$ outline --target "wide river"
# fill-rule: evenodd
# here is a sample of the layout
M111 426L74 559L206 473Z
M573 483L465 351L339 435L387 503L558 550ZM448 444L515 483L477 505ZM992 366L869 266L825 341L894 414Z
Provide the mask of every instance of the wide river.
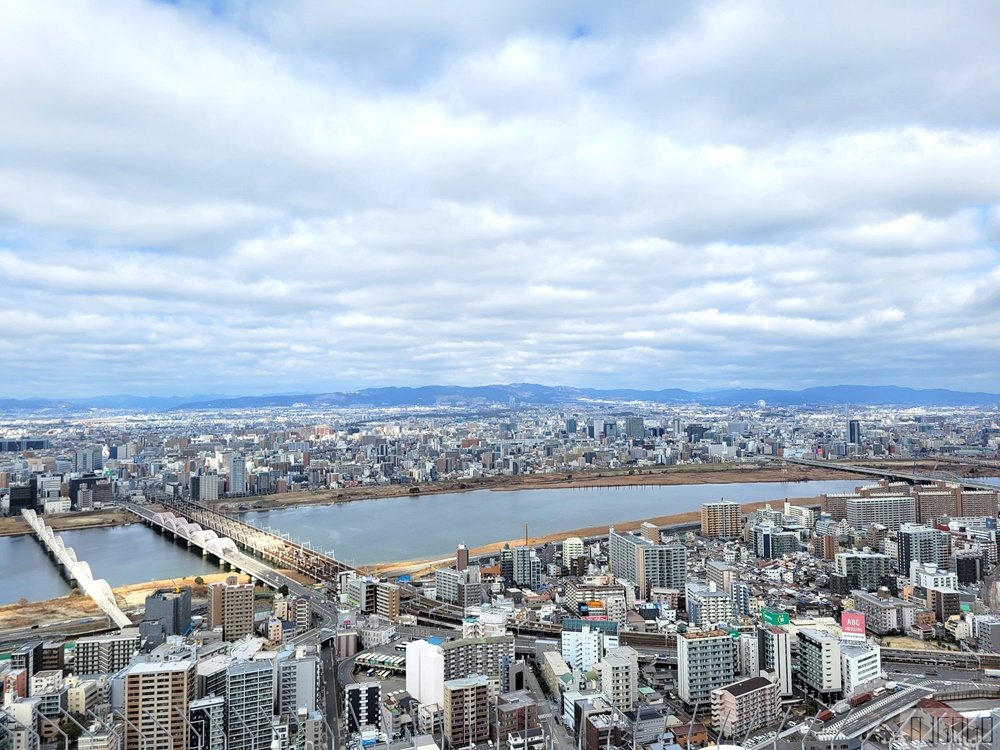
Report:
M375 562L446 557L461 542L472 548L500 540L522 538L526 521L533 537L576 528L599 526L696 510L704 502L725 499L743 504L847 491L866 482L854 479L838 481L726 484L503 491L478 490L473 492L392 498L240 514L252 524L271 527L336 553L337 557L356 566ZM80 558L88 561L95 576L115 586L218 572L217 567L139 524L124 527L81 530L61 534L68 546L73 546ZM67 594L69 587L34 537L0 537L0 604L14 603L21 598L37 601Z

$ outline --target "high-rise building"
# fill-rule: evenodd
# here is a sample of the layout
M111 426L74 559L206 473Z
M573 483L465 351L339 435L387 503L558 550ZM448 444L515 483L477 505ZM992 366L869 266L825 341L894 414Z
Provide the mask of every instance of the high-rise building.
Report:
M512 634L492 637L461 639L444 642L438 648L442 656L442 673L445 680L455 679L471 674L476 674L500 678L502 683L506 678L506 666L515 661L515 638Z
M211 695L192 701L189 705L189 737L188 741L190 750L225 750L226 746L225 725L225 698L220 695Z
M645 423L643 417L627 417L626 419L625 428L627 435L633 439L640 440L645 436Z
M712 722L723 737L746 737L756 729L769 726L778 722L780 715L781 700L778 685L765 678L757 675L711 691L711 702Z
M562 547L562 566L568 569L572 567L573 561L585 555L585 546L582 540L577 537L572 537L565 540Z
M192 591L190 587L174 589L159 589L146 597L145 606L144 620L161 622L165 635L185 635L191 625L191 595Z
M112 687L112 703L126 718L123 746L124 750L188 750L188 731L186 723L189 706L195 697L195 661L186 659L174 661L140 662L132 665L116 675Z
M847 440L849 444L860 445L862 441L861 432L861 428L859 420L853 419L848 419Z
M125 668L140 649L140 634L131 628L114 635L92 636L78 638L74 652L74 671L78 675L114 674Z
M246 458L239 455L233 455L230 460L229 469L229 494L234 495L242 495L246 493L247 489Z
M849 590L858 589L866 591L873 591L882 586L890 571L890 558L885 554L866 552L842 552L835 555L835 569L837 573L847 578L846 584Z
M474 674L463 678L444 681L444 734L450 747L461 748L486 743L490 737L488 681L484 676Z
M504 582L513 582L514 578L514 551L506 543L500 552L500 560L499 564L501 577Z
M208 627L213 628L221 627L224 640L235 641L253 633L254 602L254 587L252 583L238 585L234 575L229 581L208 584Z
M723 501L716 503L703 503L701 510L701 535L708 538L731 539L738 539L742 533L742 521L740 504Z
M588 671L599 661L603 658L607 651L618 647L619 643L617 623L593 621L583 625L578 629L564 628L561 634L561 654L566 663L573 668L584 672Z
M780 526L776 526L770 523L764 522L753 526L753 538L755 553L761 559L772 559L779 558L787 554L793 554L801 550L800 538L795 531L786 531Z
M898 555L897 560L898 569L902 575L909 575L912 562L929 563L947 567L950 548L950 537L946 532L930 527L914 524L904 524L899 529L897 536L898 543L897 548Z
M272 738L272 727L274 692L274 665L269 661L240 661L226 666L226 735L228 739L228 750L258 750L269 746Z
M735 679L736 645L735 640L728 632L716 630L695 632L688 631L677 636L678 663L678 696L686 705L708 704L712 690L731 684Z
M714 582L709 582L709 585L691 583L687 585L686 598L688 622L704 628L730 622L733 617L733 604L731 596L724 591L719 590Z
M484 599L484 592L481 580L481 574L479 566L471 566L461 570L450 568L436 569L435 574L435 597L440 601L461 606L463 609L480 605Z
M683 589L686 582L686 549L681 544L663 545L655 544L645 537L619 533L612 528L609 531L609 564L612 572L619 579L630 581L639 587L644 598L650 587Z
M797 631L799 672L800 684L805 692L829 699L843 690L840 640L826 630L815 628L803 628Z
M794 686L794 674L792 665L791 640L790 633L781 626L763 623L757 626L758 656L758 665L761 670L765 670L773 674L780 695L787 697L792 695Z
M425 640L417 640L406 643L406 690L416 700L426 705L436 704L440 706L443 702L444 656L438 647Z
M77 449L74 454L74 471L78 473L100 471L103 467L103 447L94 445L85 448Z
M874 495L869 497L847 498L846 503L846 521L856 529L861 529L876 523L881 524L892 530L898 530L902 524L916 522L916 501L913 496L895 494L893 495Z
M378 727L380 723L381 684L376 681L347 684L344 689L345 697L345 720L349 732L358 732L364 727Z
M593 668L600 676L601 693L620 711L631 711L638 699L638 653L632 648L626 646L610 650L605 655Z
M318 702L321 680L321 665L318 655L305 653L301 648L296 655L280 660L277 665L278 682L277 699L278 712L295 717L301 708L311 713L319 708Z
M541 577L543 565L534 548L530 547L515 547L514 551L513 570L513 580L518 586L537 591L541 585Z

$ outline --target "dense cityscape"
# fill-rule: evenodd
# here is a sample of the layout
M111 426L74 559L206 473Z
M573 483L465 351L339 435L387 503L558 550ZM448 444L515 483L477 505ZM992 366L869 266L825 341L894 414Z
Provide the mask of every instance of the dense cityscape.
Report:
M0 632L10 657L3 662L5 748L28 750L68 742L88 750L175 750L474 747L522 750L695 747L729 743L751 748L901 747L903 741L992 746L1000 672L1000 605L991 575L996 571L1000 424L995 409L912 407L713 407L627 402L553 408L512 403L428 408L187 410L141 414L107 411L78 416L11 413L0 427L0 494L8 535L33 534L77 596L99 607L103 617L47 621ZM384 574L348 565L331 552L252 522L245 509L361 501L379 489L389 498L514 482L608 480L616 486L738 473L742 482L796 470L839 472L855 489L744 507L726 500L699 504L695 518L608 528L602 533L505 543L501 548L438 550L440 560L397 564ZM218 574L152 584L141 606L122 610L122 597L70 547L81 528L114 524L117 517L219 565ZM609 518L630 519L628 509L608 507ZM277 529L288 509L269 513ZM550 489L532 489L541 504Z

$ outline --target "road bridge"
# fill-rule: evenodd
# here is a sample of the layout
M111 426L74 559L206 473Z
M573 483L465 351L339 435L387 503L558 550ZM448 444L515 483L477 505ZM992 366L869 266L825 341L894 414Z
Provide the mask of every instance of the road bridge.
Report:
M815 468L841 471L849 473L866 475L908 482L912 484L925 483L933 483L942 481L959 485L966 488L998 491L999 486L958 476L951 472L916 473L871 467L832 461L817 461L805 459L789 458L774 458L787 463Z
M220 536L230 538L241 548L280 568L295 570L318 580L334 580L341 572L356 571L353 567L334 558L331 553L312 549L308 543L297 543L283 536L253 526L199 504L175 499L159 501L168 511Z
M54 533L37 514L33 509L22 510L22 515L34 532L37 538L53 556L58 564L62 566L67 578L91 598L119 629L133 625L130 618L117 606L114 593L107 581L103 579L95 579L88 563L78 559L74 549L65 545L61 537Z

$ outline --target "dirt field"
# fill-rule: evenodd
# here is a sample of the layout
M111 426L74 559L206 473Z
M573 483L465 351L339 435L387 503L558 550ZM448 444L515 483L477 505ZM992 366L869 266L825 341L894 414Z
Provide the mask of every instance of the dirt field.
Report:
M423 560L381 564L362 568L363 572L385 576L396 576L408 573L416 577L428 574L436 568L451 565L454 559L450 557L440 560ZM647 521L659 526L695 522L700 520L700 511L682 513L610 524L617 530L629 531L638 529L642 523ZM538 545L548 542L562 541L569 537L578 537L582 538L606 534L609 526L596 526L554 533L529 539L530 545ZM470 550L470 555L481 555L498 551L506 544L513 546L525 544L524 537L513 540L506 540ZM740 507L744 513L763 508L769 503L776 508L783 504L782 500L745 504ZM804 498L790 498L789 502L794 505L811 505L820 503L818 496Z
M109 509L95 511L77 512L43 516L46 524L56 532L88 528L118 526L131 522L126 513L118 510ZM0 518L0 536L11 536L31 533L30 526L19 516L6 518Z
M91 617L104 618L103 613L89 597L81 593L43 601L23 604L12 604L0 607L0 631L11 630L49 623L58 623ZM119 607L125 612L144 607L146 596L158 589L172 587L173 581L164 580L114 588ZM203 576L204 584L195 584L193 578L177 579L177 586L192 586L192 600L207 600L207 584L224 580L233 573L221 573ZM240 575L240 583L248 582L248 577ZM40 631L40 637L44 635L44 631Z

